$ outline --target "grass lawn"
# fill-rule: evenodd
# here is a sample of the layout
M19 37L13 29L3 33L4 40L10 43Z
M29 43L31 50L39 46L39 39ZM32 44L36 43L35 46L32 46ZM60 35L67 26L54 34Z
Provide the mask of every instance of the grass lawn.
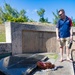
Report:
M5 34L5 29L4 25L0 25L0 42L5 42L6 41Z
M58 57L58 55L56 54L46 54L47 57L53 59L57 59Z
M0 34L0 42L5 42L6 41L5 38L5 33L3 32L1 33Z

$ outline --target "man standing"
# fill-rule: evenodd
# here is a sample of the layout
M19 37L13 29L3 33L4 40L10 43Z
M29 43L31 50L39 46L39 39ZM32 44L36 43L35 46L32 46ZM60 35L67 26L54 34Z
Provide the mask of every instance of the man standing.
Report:
M60 49L61 58L60 59L61 63L63 60L63 48L65 44L66 49L66 53L67 57L66 59L70 61L71 61L69 57L69 51L70 53L69 46L70 41L74 40L73 39L73 35L72 26L72 21L69 17L65 15L65 13L64 9L60 9L58 12L60 19L59 19L57 24L56 27L56 36L59 43Z

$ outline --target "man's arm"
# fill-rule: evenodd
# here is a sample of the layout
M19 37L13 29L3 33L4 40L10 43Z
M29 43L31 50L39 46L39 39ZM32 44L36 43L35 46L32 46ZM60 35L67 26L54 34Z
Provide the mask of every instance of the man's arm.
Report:
M59 39L59 31L57 27L56 29L56 35L58 41Z
M70 20L70 27L71 25L70 30L70 39L73 40L73 27L72 29L73 24L71 18Z
M71 26L70 31L70 36L73 36L73 30Z
M71 25L70 32L70 39L72 42L73 38L73 30Z
M57 40L61 40L59 38L59 21L60 21L59 19L56 25L56 36Z

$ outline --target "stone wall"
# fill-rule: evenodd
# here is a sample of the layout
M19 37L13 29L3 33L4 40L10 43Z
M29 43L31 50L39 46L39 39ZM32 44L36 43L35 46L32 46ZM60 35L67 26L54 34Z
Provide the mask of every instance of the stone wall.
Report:
M11 43L8 43L8 42L4 42L5 40L3 40L3 42L0 42L0 53L2 53L2 52L11 52ZM3 36L3 39L5 39L5 36L1 34L5 33L5 25L3 24L2 25L0 24L0 35ZM2 37L1 37L2 38ZM11 39L11 38L10 39Z
M53 32L37 31L23 30L22 33L22 51L23 53L27 53L31 52L29 53L34 52L56 52L57 51L56 48L56 43L54 42L58 42L56 40L55 33Z
M0 42L0 52L11 52L11 43L10 43L2 42L4 43Z
M5 24L6 32L6 38L12 38L10 39L6 39L7 42L12 42L12 54L18 54L25 53L29 53L44 52L58 52L58 43L57 45L55 30L55 26L51 26L41 25L33 25L27 24L15 23L11 23L9 22Z

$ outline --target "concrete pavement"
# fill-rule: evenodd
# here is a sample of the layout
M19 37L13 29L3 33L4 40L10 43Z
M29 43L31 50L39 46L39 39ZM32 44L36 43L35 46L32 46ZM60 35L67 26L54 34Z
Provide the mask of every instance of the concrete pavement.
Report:
M74 66L72 62L68 61L64 60L66 61L60 62L59 63L60 56L60 54L57 60L55 60L55 62L54 61L53 59L54 64L55 63L56 67L56 70L47 69L45 70L38 71L33 75L74 75L74 70L73 66ZM64 53L64 58L65 60L66 56ZM51 61L52 61L52 60L51 59Z
M59 68L53 72L54 74L55 75L74 75L73 63L69 61L66 60L62 62L59 62L60 56L59 56L56 62L55 61L55 65ZM64 55L64 60L66 57L66 55Z
M34 64L38 61L42 59L45 55L44 53L39 55L37 54L24 54L20 55L12 56L7 57L1 60L0 61L0 69L4 72L9 74L6 75L10 74L11 75L22 75L20 74L26 75L23 73L25 73L27 68L25 68ZM56 59L51 58L47 61L50 62L52 62L52 64L55 64L56 68L55 70L53 69L39 70L37 69L33 72L34 73L29 75L74 75L75 71L75 62L74 58L75 60L75 55L73 51L73 54L72 54L74 62L70 62L65 60L65 61L61 62L59 62L60 56L58 53L58 58ZM66 57L66 56L64 53L64 60ZM16 73L15 71L16 69Z

